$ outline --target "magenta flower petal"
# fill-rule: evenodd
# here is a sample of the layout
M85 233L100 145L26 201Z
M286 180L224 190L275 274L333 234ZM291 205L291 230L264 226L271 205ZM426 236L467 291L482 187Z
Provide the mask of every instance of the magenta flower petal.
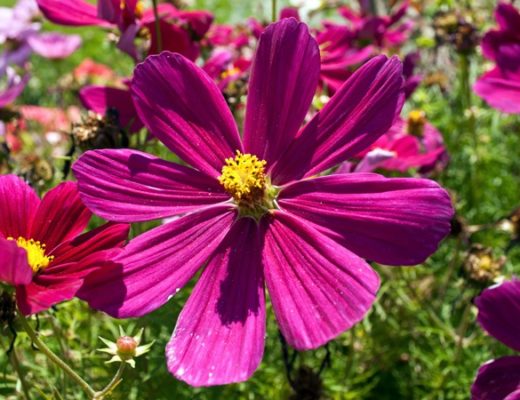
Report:
M20 237L28 238L30 225L33 219L40 202L40 200L32 188L20 178L14 175L2 175L0 178L0 236L17 238Z
M334 166L365 149L390 128L402 105L403 93L401 89L403 85L402 66L397 57L388 59L384 56L378 56L366 63L351 76L325 106L304 128L272 170L273 183L279 184L314 175Z
M227 233L235 217L235 212L228 206L213 206L195 213L189 214L138 236L127 245L124 252L114 261L121 264L98 272L88 278L77 296L88 302L91 307L104 311L113 316L121 318L142 316L162 306L188 282L218 246Z
M450 231L450 221L454 213L448 193L433 181L424 179L400 178L386 178L376 174L356 173L354 174L339 174L296 182L283 189L279 197L279 203L281 208L315 225L323 233L337 241L361 257L389 265L412 265L420 263L435 252L440 242Z
M313 349L322 345L353 326L363 318L375 300L379 284L379 277L365 261L311 227L307 223L284 212L274 212L274 217L267 226L264 249L265 277L275 314L281 330L290 345L299 350Z
M120 126L126 129L130 132L136 132L143 128L143 124L137 115L129 89L122 89L113 87L99 86L92 85L83 87L79 92L79 96L82 103L86 108L104 116L109 108L117 111Z
M195 168L213 177L219 177L226 158L233 157L236 150L242 150L238 129L222 94L214 82L199 67L180 55L164 52L159 55L150 57L136 67L131 87L135 105L141 119L150 131L170 149Z
M520 352L520 326L518 322L520 318L520 280L513 280L484 290L480 296L476 298L475 303L479 311L477 319L483 329L498 340L515 350Z
M54 32L49 32L45 33L41 33L29 36L27 41L32 50L37 54L43 57L51 59L60 59L68 57L78 49L82 42L81 36L77 35L65 35Z
M48 309L54 305L64 301L72 299L75 295L82 283L80 280L70 280L72 281L62 282L49 286L42 286L34 282L32 282L27 285L16 286L16 298L19 309L25 315L31 315Z
M85 230L91 217L91 213L82 202L79 195L76 182L64 182L49 191L43 198L34 216L32 223L30 232L28 237L40 241L46 245L48 251L52 251L56 246L65 241L75 237Z
M18 96L22 93L26 86L30 78L30 74L26 74L21 78L18 76L14 76L10 79L9 79L7 88L0 93L0 108L4 107L15 101Z
M0 237L0 282L5 282L12 285L24 285L31 282L33 274L32 268L28 265L27 254L25 250L18 246L14 240L7 240Z
M31 315L45 310L57 304L75 297L83 284L85 278L92 274L96 274L100 271L111 268L114 264L111 260L122 249L113 249L105 251L98 251L86 256L78 262L71 262L57 266L53 266L48 269L44 269L41 273L35 276L30 284L23 286L18 286L16 292L17 302L21 312L25 315Z
M498 4L498 5L495 11L495 18L501 29L505 31L516 32L520 32L520 14L518 10L514 6L514 5L503 2Z
M263 354L265 330L265 308L264 281L261 260L262 237L256 223L253 219L245 218L237 221L209 262L181 313L173 335L166 349L168 368L175 376L193 386L203 386L223 384L245 381L253 374L260 362Z
M106 27L111 25L106 21L97 17L97 7L83 0L37 0L38 5L44 16L52 22L60 25L75 26L83 26L94 25Z
M520 113L520 75L518 79L513 79L504 75L498 68L496 68L484 74L478 79L473 88L476 94L482 98L492 107L506 113Z
M82 198L86 205L98 215L108 220L122 222L144 221L172 216L198 209L205 206L228 200L230 196L226 194L218 181L188 167L162 160L146 153L134 150L122 149L118 150L99 150L86 152L73 166L74 173L79 182L79 188Z
M126 10L128 7L125 0L121 1L122 0L97 0L97 16L102 19L108 21L112 23L117 24L122 12L122 5Z
M291 18L270 25L260 37L253 64L249 83L244 132L244 145L246 152L255 154L270 165L277 160L296 135L308 111L318 84L320 68L320 58L318 44L310 34L306 25Z
M478 371L476 379L471 388L471 400L520 400L520 357L516 356L508 356L490 361L482 365Z
M52 274L56 273L58 269L63 269L61 265L67 263L76 262L80 262L90 255L96 252L121 247L127 239L130 226L128 224L112 223L107 223L98 227L61 244L51 252L54 257L53 263L49 267L44 270L45 273Z
M180 54L185 57L193 61L196 60L200 53L200 50L198 45L193 39L189 31L184 26L180 26L162 17L159 22L159 26L162 40L161 44L163 50L169 51ZM144 26L148 28L151 33L151 42L148 54L150 55L159 53L158 44L158 40L155 28L155 19L151 18L148 22L143 21Z

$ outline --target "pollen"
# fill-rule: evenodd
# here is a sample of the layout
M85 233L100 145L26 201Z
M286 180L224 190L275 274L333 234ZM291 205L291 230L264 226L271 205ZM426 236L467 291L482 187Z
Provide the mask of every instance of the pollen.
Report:
M135 9L135 13L136 17L140 19L143 15L145 6L143 1L138 1L136 4Z
M219 181L227 192L238 202L243 201L252 201L263 196L266 184L265 169L266 161L258 159L256 155L244 154L237 150L235 157L225 159L226 165L223 166L221 175Z
M222 72L221 75L221 79L226 79L230 77L233 77L240 74L241 72L241 70L237 67L230 67Z
M412 110L408 116L408 133L415 136L421 137L424 133L424 127L426 123L426 114L421 110Z
M36 241L32 239L26 239L22 237L19 237L16 239L17 246L26 250L28 263L32 270L36 273L45 268L48 267L55 257L46 255L46 246L39 241ZM13 237L8 237L7 240L15 240Z

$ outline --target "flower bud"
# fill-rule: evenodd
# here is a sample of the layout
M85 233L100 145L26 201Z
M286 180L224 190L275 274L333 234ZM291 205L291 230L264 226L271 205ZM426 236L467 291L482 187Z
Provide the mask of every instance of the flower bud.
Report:
M116 343L117 349L117 353L123 360L127 360L133 358L136 354L136 350L138 346L138 342L134 338L130 336L122 336L117 339Z

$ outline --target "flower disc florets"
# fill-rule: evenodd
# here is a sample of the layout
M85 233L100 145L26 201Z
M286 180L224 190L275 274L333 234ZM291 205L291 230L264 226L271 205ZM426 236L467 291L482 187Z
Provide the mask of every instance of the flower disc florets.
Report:
M46 246L39 241L36 241L32 239L26 239L22 237L15 239L13 237L9 237L6 239L16 241L17 245L22 248L26 250L27 254L27 260L29 265L35 274L36 273L45 268L54 260L54 256L50 256L46 255Z
M412 110L408 116L408 133L415 136L419 137L423 137L426 120L426 114L421 110Z
M265 174L266 161L258 159L257 156L250 154L243 154L237 150L235 158L226 158L226 163L223 167L219 181L227 192L232 196L235 202L239 207L240 215L253 217L257 220L262 216L270 209L274 209L274 200L278 191L270 184L269 178Z

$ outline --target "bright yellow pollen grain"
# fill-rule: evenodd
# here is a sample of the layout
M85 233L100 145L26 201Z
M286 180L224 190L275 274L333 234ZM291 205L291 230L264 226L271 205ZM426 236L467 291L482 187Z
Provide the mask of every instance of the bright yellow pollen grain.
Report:
M226 165L223 166L221 175L219 181L230 195L237 201L245 199L250 200L257 193L261 194L265 188L265 169L266 161L258 159L256 155L244 154L237 150L235 158L226 158Z
M49 266L49 265L53 260L55 256L47 256L45 253L45 244L42 244L40 241L36 241L32 239L26 239L22 237L18 237L16 240L17 246L26 250L28 262L29 265L35 273ZM13 237L8 237L7 240L15 240Z

